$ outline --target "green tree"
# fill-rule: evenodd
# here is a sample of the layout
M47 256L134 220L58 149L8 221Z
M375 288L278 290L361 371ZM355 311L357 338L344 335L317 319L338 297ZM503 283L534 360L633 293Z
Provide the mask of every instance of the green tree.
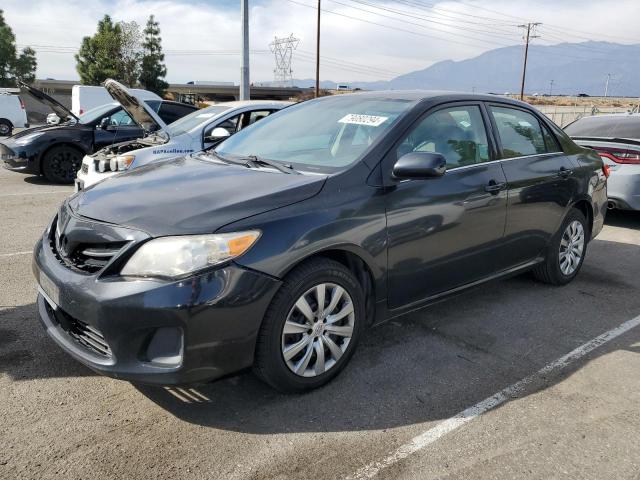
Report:
M8 87L15 86L16 78L31 84L35 79L35 74L37 63L34 50L28 47L22 50L22 52L18 55L13 31L5 21L3 12L0 8L0 87Z
M144 39L142 45L142 63L140 76L139 78L141 86L146 89L154 92L161 96L163 95L169 84L164 81L167 71L164 61L164 56L162 50L159 24L155 20L154 16L150 15L144 30Z
M89 85L98 85L108 78L112 78L121 81L125 81L125 72L124 63L121 56L122 43L123 39L121 26L113 22L109 15L105 15L103 19L99 21L96 34L91 37L84 37L79 52L75 56L77 63L76 68L79 74L81 83Z
M134 21L129 22L119 22L121 33L121 50L120 54L123 65L123 80L126 86L132 87L136 86L141 72L142 48L142 36L139 25Z

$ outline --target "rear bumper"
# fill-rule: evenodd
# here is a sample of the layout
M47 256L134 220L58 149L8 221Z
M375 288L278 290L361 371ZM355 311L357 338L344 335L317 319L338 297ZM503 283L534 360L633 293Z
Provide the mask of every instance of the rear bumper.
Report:
M124 280L117 277L107 279L75 272L60 263L47 244L46 238L35 246L33 272L42 287L37 300L39 317L49 336L70 355L96 372L115 378L144 383L166 385L209 381L238 371L252 365L256 338L265 312L280 283L278 279L231 264L225 267L178 281L166 282L155 280ZM92 348L93 340L103 344L103 348Z
M635 210L640 210L640 165L619 165L616 169L612 169L608 182L607 190L609 199L616 203L616 208Z

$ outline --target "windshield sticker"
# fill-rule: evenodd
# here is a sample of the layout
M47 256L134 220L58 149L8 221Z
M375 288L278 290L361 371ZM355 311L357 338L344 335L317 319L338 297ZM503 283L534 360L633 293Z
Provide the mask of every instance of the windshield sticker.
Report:
M210 118L216 115L215 113L203 113L196 115L196 118Z
M388 117L370 115L362 114L348 114L342 118L337 122L341 123L352 124L372 126L376 127L380 125L388 119Z

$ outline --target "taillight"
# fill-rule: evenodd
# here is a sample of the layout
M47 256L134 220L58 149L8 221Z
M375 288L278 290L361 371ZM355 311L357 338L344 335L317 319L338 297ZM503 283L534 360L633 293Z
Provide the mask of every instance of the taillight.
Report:
M611 168L608 164L604 164L602 168L603 173L606 178L608 178L610 175Z
M84 112L85 111L81 108L79 111L79 113L81 116Z
M596 147L595 150L601 157L609 159L616 163L623 164L640 164L640 151L618 149L601 147Z
M25 105L21 97L17 97L19 98L20 105L22 110L25 110Z

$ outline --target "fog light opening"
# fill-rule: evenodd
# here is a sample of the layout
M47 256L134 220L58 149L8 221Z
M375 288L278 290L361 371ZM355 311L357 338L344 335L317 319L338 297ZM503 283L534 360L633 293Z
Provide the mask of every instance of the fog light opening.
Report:
M183 333L181 328L175 327L163 327L157 329L151 338L146 351L146 357L148 362L154 365L164 367L177 367L182 364L183 354Z

